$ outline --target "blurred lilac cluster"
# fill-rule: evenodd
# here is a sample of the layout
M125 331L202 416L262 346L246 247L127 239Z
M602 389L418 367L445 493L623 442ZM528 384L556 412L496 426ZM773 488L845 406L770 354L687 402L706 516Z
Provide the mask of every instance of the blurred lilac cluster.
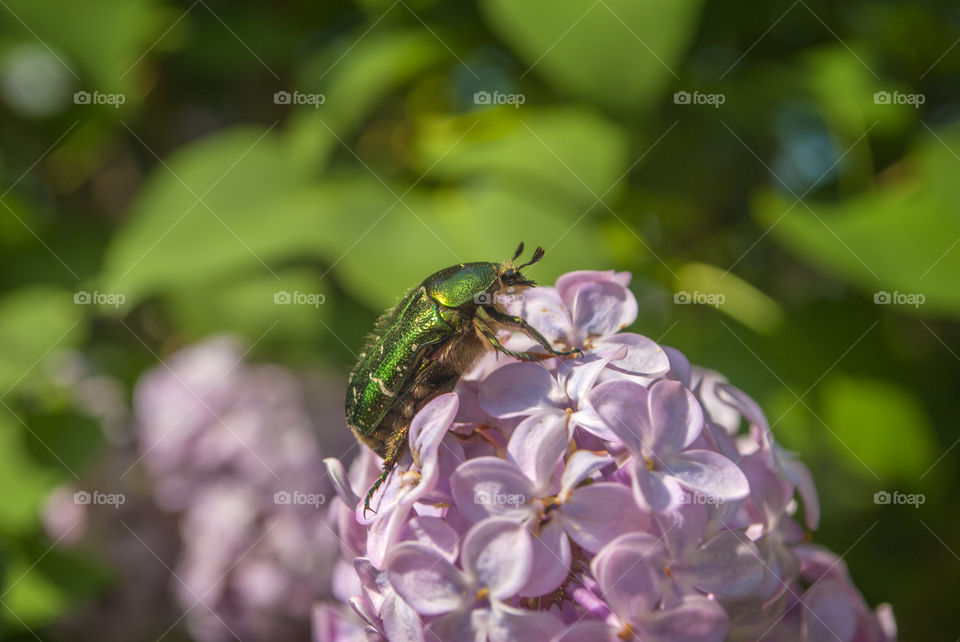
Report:
M628 273L578 272L562 276L553 287L537 287L510 305L559 347L583 347L584 357L528 363L491 354L463 379L455 392L435 398L417 414L410 428L410 451L374 498L375 514L364 514L361 498L378 473L379 459L367 450L347 470L338 459L325 460L340 499L331 507L341 543L333 590L361 619L347 617L331 602L321 602L314 611L315 640L582 640L707 641L732 640L876 642L895 639L895 625L888 605L871 612L836 555L807 541L819 518L818 498L808 469L777 445L759 405L717 373L692 367L682 354L639 335L619 332L637 317L637 302L627 287ZM515 349L531 348L519 334L508 344ZM803 505L803 525L798 521L798 496Z
M135 390L134 407L142 462L152 475L157 503L178 515L183 543L172 584L183 607L192 637L205 642L235 639L268 640L302 639L307 634L312 603L330 596L331 575L336 558L336 536L328 525L326 499L330 491L300 383L282 367L246 364L237 344L228 338L218 338L180 351L142 377ZM329 430L347 431L340 418Z

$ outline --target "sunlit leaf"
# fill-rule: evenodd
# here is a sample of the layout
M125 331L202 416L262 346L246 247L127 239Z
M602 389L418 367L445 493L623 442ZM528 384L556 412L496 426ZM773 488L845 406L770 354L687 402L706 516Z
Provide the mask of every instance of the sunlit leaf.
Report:
M528 70L541 75L563 92L586 98L621 111L634 110L659 99L664 86L679 75L679 62L698 20L700 3L696 0L657 2L653 0L623 0L551 2L547 0L485 0L480 5L492 27L524 59Z
M58 474L51 469L41 468L35 464L23 442L25 430L8 409L0 406L0 487L4 488L5 498L0 504L0 528L13 532L27 532L37 525L39 517L39 506L58 479Z
M864 474L864 464L882 478L917 479L936 459L933 437L925 413L917 400L907 391L883 381L835 375L824 381L820 392L824 410L823 419L840 441L832 439L835 451L850 468Z
M150 44L149 38L154 31L155 10L153 0L89 0L79 3L68 0L50 0L40 3L29 0L6 0L5 5L8 20L23 30L24 38L32 39L38 37L58 53L63 64L83 80L76 81L87 91L111 92L120 90L131 77L124 78L128 70ZM12 14L29 27L25 27L8 14ZM94 86L84 86L91 81Z
M602 197L609 200L618 193L618 181L627 167L627 141L623 132L611 121L590 110L578 108L528 110L507 107L475 111L456 119L430 120L423 124L418 138L419 166L430 175L463 180L478 175L499 177L516 184L520 189L542 190L548 193L560 192L573 198L583 207L588 207Z
M9 293L0 300L0 395L6 394L12 387L21 385L43 371L41 362L52 352L75 345L81 340L85 326L80 323L82 306L74 303L75 294L48 287L32 287Z
M44 575L36 569L31 567L27 560L21 559L7 569L5 583L8 587L4 593L4 602L7 608L3 610L2 619L15 628L48 622L63 612L69 600L63 589L52 579Z
M275 278L269 274L188 290L171 292L164 298L178 327L184 328L196 340L210 334L227 332L244 336L248 345L265 338L269 346L271 337L280 337L289 342L311 342L325 331L320 321L328 318L333 301L330 295L330 283L321 284L313 273L305 271L280 271Z
M348 290L377 309L392 305L402 293L436 270L461 261L501 261L507 259L520 241L526 242L528 252L538 244L548 250L545 259L530 271L533 278L549 284L560 273L578 268L605 268L609 266L609 257L594 227L579 219L582 212L553 201L515 192L499 182L474 183L469 188L441 190L431 197L415 191L389 211L355 212L352 224L365 234L344 253L337 265L338 279L345 283Z
M308 184L305 174L296 170L274 132L243 128L226 131L182 148L156 170L140 195L124 227L114 237L105 260L103 290L124 293L130 306L151 292L218 281L240 270L270 275L276 257L301 248L322 234L325 222L316 215L325 205L319 198L312 208L279 210L280 201Z
M783 314L778 303L745 281L716 267L700 263L688 263L677 270L675 303L686 305L713 305L719 310L738 320L757 332L770 333L779 327L783 319Z

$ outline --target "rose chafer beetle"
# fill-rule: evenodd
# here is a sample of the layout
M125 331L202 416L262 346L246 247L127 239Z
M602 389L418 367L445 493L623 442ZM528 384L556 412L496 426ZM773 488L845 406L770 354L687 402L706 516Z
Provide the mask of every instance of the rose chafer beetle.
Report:
M541 261L545 251L538 246L530 261L516 267L513 262L524 252L522 242L511 260L501 263L480 262L456 264L434 273L405 295L398 304L381 315L349 377L346 390L345 407L347 422L357 438L384 459L383 470L365 497L364 508L370 510L370 500L395 466L407 444L408 424L420 408L436 395L452 391L460 377L488 350L493 349L519 359L531 361L548 357L582 354L579 349L555 350L544 336L522 318L505 312L498 301L504 292L512 292L535 286L535 282L523 275L520 270ZM539 343L549 354L510 351L498 340L496 331L504 327L517 328Z

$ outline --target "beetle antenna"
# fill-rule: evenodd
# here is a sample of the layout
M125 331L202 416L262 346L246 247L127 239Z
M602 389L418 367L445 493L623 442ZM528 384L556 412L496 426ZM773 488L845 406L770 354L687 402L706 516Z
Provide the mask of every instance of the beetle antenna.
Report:
M511 262L516 260L523 252L524 248L524 243L521 241L511 260Z
M519 266L515 269L518 271L525 267L532 265L540 261L543 257L545 253L542 247L538 246L535 251L530 261Z

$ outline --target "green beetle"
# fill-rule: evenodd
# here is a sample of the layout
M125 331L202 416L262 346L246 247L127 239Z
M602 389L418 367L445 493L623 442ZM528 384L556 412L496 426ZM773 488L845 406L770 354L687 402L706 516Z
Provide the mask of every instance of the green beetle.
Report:
M502 294L535 286L535 282L523 276L520 270L543 259L544 250L538 246L529 262L514 266L524 247L522 242L511 260L501 263L478 262L453 265L431 275L379 318L348 380L345 401L346 420L356 437L384 459L382 472L365 497L364 510L370 510L370 500L398 461L406 446L409 423L419 409L433 397L453 390L460 377L488 350L494 349L516 358L533 361L553 355L562 356L583 354L579 349L561 351L553 348L547 339L521 317L507 314L499 304ZM549 354L510 351L501 344L495 331L502 327L518 328L540 344Z

